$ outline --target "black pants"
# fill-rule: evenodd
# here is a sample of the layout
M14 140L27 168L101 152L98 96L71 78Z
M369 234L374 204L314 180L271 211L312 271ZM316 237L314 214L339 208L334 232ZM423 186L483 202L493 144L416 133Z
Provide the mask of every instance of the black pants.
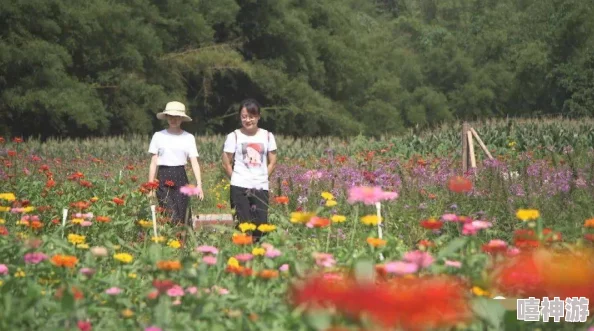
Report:
M185 166L159 166L158 169L157 178L159 181L159 187L156 194L160 207L165 208L167 216L171 217L171 222L176 225L185 224L186 212L188 211L190 216L192 211L188 210L189 200L189 197L180 192L181 187L188 184L189 182L185 169Z
M254 224L257 226L268 223L268 212L269 192L265 190L248 189L235 186L230 186L230 204L232 209L235 209L235 216L238 221L238 225L245 222ZM252 234L254 242L258 242L263 235L263 233L256 229Z

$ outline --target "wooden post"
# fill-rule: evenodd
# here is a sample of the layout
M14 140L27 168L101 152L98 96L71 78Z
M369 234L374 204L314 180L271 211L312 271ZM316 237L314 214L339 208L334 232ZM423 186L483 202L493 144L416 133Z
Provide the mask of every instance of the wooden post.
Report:
M474 145L472 133L471 131L467 131L468 145L469 145L468 148L470 159L470 164L471 168L476 169L476 162L474 150Z
M463 173L466 173L468 169L468 139L467 134L468 130L468 126L467 122L463 122L462 129L462 136L461 134L462 142L462 167Z
M481 139L475 129L471 127L470 129L474 137L477 141L481 148L489 158L489 159L493 159L493 158L486 146Z

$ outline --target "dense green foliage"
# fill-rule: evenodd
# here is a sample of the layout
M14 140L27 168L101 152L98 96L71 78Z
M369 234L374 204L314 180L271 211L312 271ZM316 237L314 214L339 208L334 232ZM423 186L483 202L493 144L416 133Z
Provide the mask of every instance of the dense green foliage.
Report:
M500 0L258 0L175 0L91 1L45 0L9 0L0 2L0 135L80 136L149 133L161 127L154 115L171 99L186 102L195 121L187 128L191 133L222 133L237 125L236 106L245 97L255 97L265 106L263 126L287 135L373 135L401 133L412 127L421 129L457 119L481 119L486 117L556 114L572 117L591 115L594 109L594 22L594 3L589 0Z

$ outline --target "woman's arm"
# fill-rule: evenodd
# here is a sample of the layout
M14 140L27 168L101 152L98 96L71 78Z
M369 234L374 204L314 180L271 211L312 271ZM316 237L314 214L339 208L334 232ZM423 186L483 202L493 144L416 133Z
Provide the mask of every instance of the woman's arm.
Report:
M150 164L149 167L149 172L148 181L151 182L155 181L155 179L157 168L158 156L157 154L153 154L151 158ZM153 196L155 195L155 191L153 190L151 190L149 194L149 196Z
M202 187L201 172L200 166L196 157L191 157L190 160L194 176L196 180L196 185L200 190L199 196L201 200L204 198L204 195Z
M268 166L268 176L270 176L273 172L275 168L277 160L277 154L275 149L274 151L267 152Z
M233 153L223 152L222 157L222 166L225 172L229 178L230 179L232 175L233 171L231 160L233 159L234 155Z

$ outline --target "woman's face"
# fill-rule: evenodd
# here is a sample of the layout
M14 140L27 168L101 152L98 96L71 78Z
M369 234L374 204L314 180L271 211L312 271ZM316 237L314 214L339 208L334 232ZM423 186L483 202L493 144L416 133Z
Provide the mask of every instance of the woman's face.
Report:
M249 114L245 107L241 111L240 115L242 126L246 129L252 129L257 128L259 117L260 116L256 115Z
M170 128L179 128L182 122L182 117L178 116L167 116L167 120Z

